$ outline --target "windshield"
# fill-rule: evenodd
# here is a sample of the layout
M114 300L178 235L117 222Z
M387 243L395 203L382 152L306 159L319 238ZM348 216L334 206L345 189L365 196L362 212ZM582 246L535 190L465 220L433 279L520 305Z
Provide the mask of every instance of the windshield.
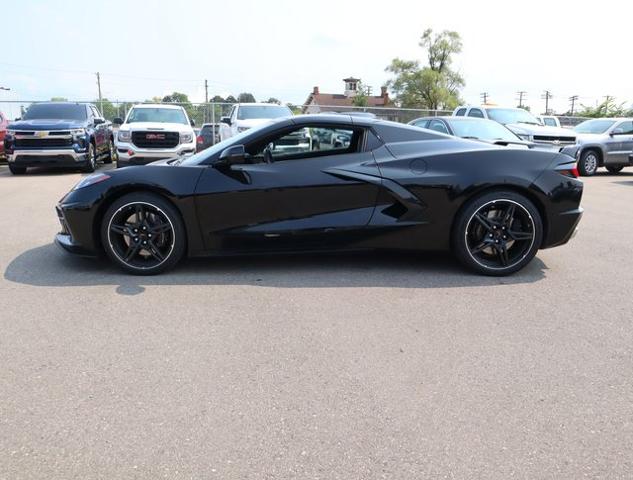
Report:
M262 105L260 106L240 106L238 109L237 120L256 119L271 119L284 117L293 115L291 111L288 107L276 105L267 106Z
M486 111L489 118L502 124L524 123L528 124L541 125L534 116L524 109L513 109L491 108L487 108Z
M512 142L521 141L515 134L502 125L496 122L485 120L471 120L464 117L464 119L452 121L450 123L455 136L466 138L475 138L494 142L498 140Z
M600 134L606 132L610 127L614 125L615 121L613 120L608 120L597 119L593 120L588 120L581 123L577 125L574 129L575 132L579 133Z
M87 119L85 105L77 104L32 104L22 118L25 120L42 119L82 120Z
M184 111L182 109L166 108L159 108L161 107L151 108L144 107L142 108L132 108L125 123L145 122L170 123L188 124Z

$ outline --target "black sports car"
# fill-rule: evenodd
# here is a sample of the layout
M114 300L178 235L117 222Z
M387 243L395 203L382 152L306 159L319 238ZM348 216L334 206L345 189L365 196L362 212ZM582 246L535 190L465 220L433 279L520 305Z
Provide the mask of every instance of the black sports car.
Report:
M538 249L562 245L571 238L582 215L581 200L583 185L578 179L573 157L546 151L514 150L385 121L340 115L309 115L286 118L242 133L190 157L154 162L149 167L130 167L85 177L56 207L62 228L55 241L68 251L93 255L103 251L119 266L133 274L155 274L173 266L185 255L270 254L275 252L386 249L417 250L452 250L464 264L482 274L503 275L518 271L533 258ZM346 142L313 141L330 136L347 136Z

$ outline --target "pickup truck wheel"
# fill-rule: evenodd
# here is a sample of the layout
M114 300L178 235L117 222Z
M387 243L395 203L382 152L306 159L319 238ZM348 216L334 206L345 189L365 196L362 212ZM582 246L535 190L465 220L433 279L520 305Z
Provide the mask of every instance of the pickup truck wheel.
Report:
M598 154L593 150L587 150L582 153L581 157L578 163L578 170L582 176L593 176L596 172L599 165L599 161Z
M610 173L615 174L619 173L623 168L623 166L607 166L606 168Z
M90 143L88 149L86 161L86 165L84 167L84 172L91 173L95 171L96 167L96 157L94 145L93 143Z
M108 141L108 152L106 157L104 157L103 162L105 164L111 164L114 160L118 159L115 157L117 156L116 149L114 145L113 140L110 138Z
M12 174L16 175L20 175L25 174L27 169L26 167L22 167L16 166L9 164L9 169Z

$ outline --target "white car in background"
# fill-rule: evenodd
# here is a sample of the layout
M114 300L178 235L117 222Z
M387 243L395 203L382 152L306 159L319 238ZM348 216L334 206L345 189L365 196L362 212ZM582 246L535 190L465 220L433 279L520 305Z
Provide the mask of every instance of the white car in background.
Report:
M555 127L561 127L560 121L559 121L558 117L551 115L539 115L535 117L540 121L542 125L546 126Z
M270 103L243 103L233 105L229 115L221 118L220 131L220 140L223 141L248 129L268 123L272 120L285 117L292 116L293 114L289 107Z
M124 121L118 117L114 119L113 124L121 124L114 140L118 155L117 168L132 165L144 165L157 160L187 155L196 153L196 138L193 128L194 122L190 120L185 109L178 105L156 104L141 104L131 107Z

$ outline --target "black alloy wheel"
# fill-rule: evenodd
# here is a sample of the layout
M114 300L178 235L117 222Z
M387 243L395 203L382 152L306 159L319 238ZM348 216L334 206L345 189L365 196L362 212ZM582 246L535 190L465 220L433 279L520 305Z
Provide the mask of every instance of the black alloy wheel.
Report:
M101 227L102 244L108 256L123 269L131 273L142 275L152 275L173 267L183 255L185 250L185 231L179 214L169 202L159 196L147 193L133 193L125 196L113 203L104 216Z
M96 157L95 148L93 143L89 143L88 148L86 162L84 169L85 172L90 173L94 172L96 168Z
M453 240L458 258L468 267L486 275L506 275L517 271L527 264L535 255L540 245L542 237L542 223L539 212L527 198L513 192L493 192L473 200L458 217Z

